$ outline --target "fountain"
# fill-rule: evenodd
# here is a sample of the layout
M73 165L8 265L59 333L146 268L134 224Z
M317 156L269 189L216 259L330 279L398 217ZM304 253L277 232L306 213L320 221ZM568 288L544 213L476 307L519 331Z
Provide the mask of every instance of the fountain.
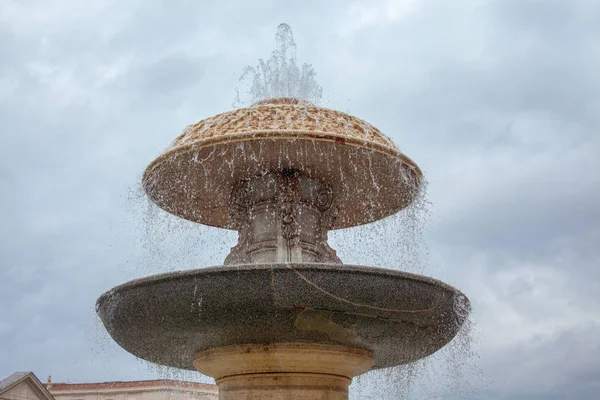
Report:
M98 299L97 310L108 332L121 347L138 357L165 366L198 371L216 379L222 399L348 399L348 387L354 377L371 370L407 364L437 352L455 336L466 318L470 303L460 291L435 279L393 270L343 264L327 241L328 231L370 223L392 215L411 204L419 194L422 178L421 169L373 125L345 113L320 107L295 97L271 98L203 120L187 128L168 149L148 166L143 177L143 186L150 199L163 210L190 221L240 232L238 241L221 266L163 274L135 280L109 290Z

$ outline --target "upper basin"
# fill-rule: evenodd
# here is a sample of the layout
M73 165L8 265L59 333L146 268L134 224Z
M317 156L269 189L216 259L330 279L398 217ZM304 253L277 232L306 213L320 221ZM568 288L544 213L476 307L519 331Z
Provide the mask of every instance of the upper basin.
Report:
M228 209L234 184L278 170L296 170L311 178L331 185L334 193L334 201L339 213L333 224L332 229L345 228L373 222L393 214L407 206L418 196L422 173L416 164L399 150L391 140L369 123L342 112L328 109L289 99L272 99L246 108L233 110L208 118L188 127L167 150L149 165L144 174L143 183L146 193L153 202L168 212L186 219L208 225L230 229L237 229Z
M229 345L303 342L345 345L373 352L376 369L408 363L432 354L450 341L461 327L469 308L468 299L458 290L437 280L418 275L373 267L307 263L296 264L241 265L209 268L162 274L135 280L116 287L103 294L97 301L97 311L110 335L127 351L150 362L173 367L194 370L193 359L198 351Z

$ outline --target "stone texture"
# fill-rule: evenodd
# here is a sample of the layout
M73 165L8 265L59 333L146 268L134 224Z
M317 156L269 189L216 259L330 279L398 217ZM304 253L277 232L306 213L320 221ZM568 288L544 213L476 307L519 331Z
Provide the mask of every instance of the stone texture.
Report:
M264 103L211 117L190 127L160 156L149 165L142 181L150 199L166 211L186 219L213 226L231 229L238 229L228 210L233 188L238 182L258 177L277 170L295 170L331 186L335 194L335 205L339 212L332 229L345 228L371 222L389 216L410 204L418 194L422 175L416 164L400 152L390 140L368 123L340 112L301 103L279 103L275 100L275 104Z
M249 400L302 399L311 400L315 399L342 400L347 399L349 385L352 378L369 370L373 364L372 356L369 352L342 346L305 343L288 343L282 344L228 346L204 351L195 356L194 364L199 371L206 375L214 377L219 387L221 400Z
M276 262L306 262L341 263L335 252L327 243L327 233L337 217L337 208L333 204L334 195L331 186L307 177L296 171L278 171L250 180L240 182L234 186L229 212L239 229L239 241L225 260L225 264L260 264Z
M329 133L343 137L363 140L399 152L393 141L382 133L375 127L367 122L358 118L339 111L318 107L308 103L285 98L283 99L271 99L260 102L253 106L230 111L207 118L195 124L188 126L182 134L175 139L170 149L188 145L210 138L244 134L260 131L272 131L276 133L282 131L313 132Z
M217 267L164 274L136 280L114 288L100 297L97 304L97 310L107 330L124 349L141 358L159 364L194 370L193 359L197 352L213 348L235 345L279 343L308 343L342 345L369 351L374 355L374 368L382 368L411 362L431 354L449 342L460 328L468 310L468 300L457 290L434 279L385 269L333 264L269 264Z

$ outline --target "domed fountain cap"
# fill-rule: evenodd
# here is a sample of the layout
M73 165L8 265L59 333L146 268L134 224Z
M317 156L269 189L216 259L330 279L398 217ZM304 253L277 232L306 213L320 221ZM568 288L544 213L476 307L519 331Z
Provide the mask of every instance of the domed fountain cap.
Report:
M188 127L167 150L149 165L144 174L143 183L146 192L153 202L168 212L186 219L207 225L231 229L238 229L229 212L229 201L235 183L278 170L297 170L309 177L331 184L338 213L332 229L346 228L379 220L397 212L410 204L418 194L422 177L422 173L414 162L400 152L393 142L376 128L364 121L345 113L315 106L298 99L280 98L263 101L248 107L227 112L208 118Z

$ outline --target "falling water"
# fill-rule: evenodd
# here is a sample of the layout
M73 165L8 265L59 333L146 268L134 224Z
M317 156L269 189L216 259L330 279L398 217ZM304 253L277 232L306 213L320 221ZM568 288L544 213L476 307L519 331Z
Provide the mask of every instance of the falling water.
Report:
M158 207L147 198L141 184L137 183L131 188L131 193L127 201L130 210L131 224L136 230L137 241L134 245L142 250L139 259L135 262L130 272L130 278L138 278L149 274L162 273L185 269L191 269L221 264L235 240L236 233L228 230L219 230L182 219L166 212Z
M424 237L430 214L430 205L427 195L427 183L423 180L419 194L413 203L400 212L381 220L366 225L329 232L330 243L338 252L343 261L348 264L367 265L420 274L425 272L429 252Z
M139 250L134 259L127 261L127 268L124 273L128 280L140 278L148 275L221 264L235 239L235 233L227 230L219 230L181 219L162 210L149 200L141 185L139 176L129 188L124 205L128 212L124 224L134 228L133 242L129 245ZM95 319L94 329L86 333L92 344L93 361L103 366L106 374L110 375L110 365L119 357L123 357L123 351L115 341L111 338L98 315L94 311ZM147 370L152 375L164 379L195 381L206 383L213 383L210 378L205 377L196 372L154 364L136 357L142 371Z

